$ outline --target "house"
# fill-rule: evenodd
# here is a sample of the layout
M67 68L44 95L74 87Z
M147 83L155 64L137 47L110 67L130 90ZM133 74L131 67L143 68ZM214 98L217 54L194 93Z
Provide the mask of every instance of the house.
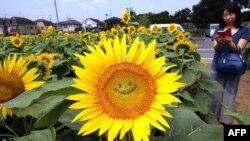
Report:
M8 25L7 31L9 35L20 34L36 34L37 32L36 26L35 22L23 17L14 17L10 18L7 22L7 27Z
M47 29L49 27L47 26L51 26L55 27L55 25L50 21L43 19L39 19L35 21L37 29L39 33L42 31Z
M90 31L95 32L103 30L105 27L105 23L97 19L92 18L88 18L84 20L82 24L82 28L86 33L86 31Z
M117 17L112 17L108 19L107 19L104 21L106 25L106 29L109 29L115 26L116 25L117 25L121 24L121 19Z
M6 18L0 18L0 35L4 35L2 36L8 35L7 32L7 25L6 24L8 19Z
M60 21L60 26L63 32L75 32L81 30L81 23L75 20L69 20L61 22Z

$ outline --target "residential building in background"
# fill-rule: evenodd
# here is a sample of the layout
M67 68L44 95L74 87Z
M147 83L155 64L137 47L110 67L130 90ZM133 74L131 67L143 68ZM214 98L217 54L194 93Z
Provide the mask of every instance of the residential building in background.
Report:
M73 20L69 20L61 22L60 21L60 26L62 31L65 32L76 32L81 30L81 23L79 21Z
M8 20L7 21L7 27L8 25L7 31L9 35L20 34L36 34L37 32L36 26L35 22L23 17L13 17Z
M6 36L7 34L8 36L7 29L7 20L9 19L5 18L0 18L0 35Z
M92 32L96 32L101 31L105 28L105 23L97 19L92 18L88 18L84 20L82 24L82 28L84 31L85 32L90 32L88 31Z
M42 31L47 29L49 25L50 26L56 27L55 26L55 24L50 21L43 19L39 19L35 21L37 29L39 33L42 32Z

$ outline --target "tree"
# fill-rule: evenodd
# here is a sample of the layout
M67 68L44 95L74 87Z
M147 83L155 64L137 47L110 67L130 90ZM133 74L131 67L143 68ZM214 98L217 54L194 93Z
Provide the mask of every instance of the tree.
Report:
M188 8L184 8L184 9L177 11L174 15L174 17L177 23L182 23L187 22L188 18L191 18L191 10Z
M136 20L134 21L136 21L141 25L146 26L144 27L149 27L151 23L150 24L149 17L150 14L146 14L148 13L144 14L141 14L136 16Z
M218 16L220 11L220 8L225 5L225 4L229 2L229 0L201 0L198 4L193 6L192 10L193 10L192 18L192 23L198 28L204 28L206 24L213 23L217 23L219 18Z
M160 23L169 23L174 21L174 20L171 15L170 15L168 11L165 11L155 14L150 15L150 18L149 16L151 24Z

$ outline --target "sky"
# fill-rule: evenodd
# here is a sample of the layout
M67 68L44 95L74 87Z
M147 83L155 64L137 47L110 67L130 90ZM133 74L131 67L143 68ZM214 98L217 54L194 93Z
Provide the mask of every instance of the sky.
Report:
M88 17L98 19L102 21L106 19L115 16L120 18L125 8L130 7L137 13L135 14L149 13L147 12L158 13L167 10L173 16L175 12L184 8L190 8L192 11L192 6L198 4L201 0L56 0L58 13L59 21L64 21L68 19L73 19L81 22ZM43 19L50 20L53 22L57 22L54 2L55 0L0 0L0 18L4 17L9 18L16 16L21 17L25 17L32 20Z

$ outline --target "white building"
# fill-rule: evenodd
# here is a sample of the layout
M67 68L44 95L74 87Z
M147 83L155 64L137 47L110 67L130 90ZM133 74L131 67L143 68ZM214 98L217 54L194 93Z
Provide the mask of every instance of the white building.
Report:
M75 20L69 20L61 22L60 21L60 26L63 32L75 32L81 30L81 23Z
M88 18L84 20L82 24L82 28L85 32L88 31L99 31L103 29L104 29L105 25L104 22L100 21L101 20L90 18Z

